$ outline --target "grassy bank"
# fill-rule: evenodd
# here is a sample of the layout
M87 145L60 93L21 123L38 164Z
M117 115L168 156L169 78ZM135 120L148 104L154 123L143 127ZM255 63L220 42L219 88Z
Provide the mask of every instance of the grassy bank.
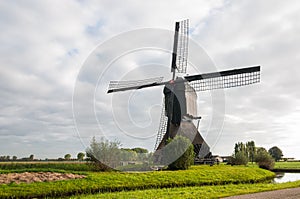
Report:
M195 166L188 170L184 171L164 171L156 172L134 173L110 172L86 172L87 177L84 179L80 179L64 181L49 182L25 184L19 184L0 185L0 197L35 197L58 196L66 196L76 194L89 194L103 192L109 192L135 190L154 189L158 189L158 191L163 188L185 187L211 185L219 185L245 183L252 183L261 182L274 176L275 175L271 172L257 168L241 167L235 167L223 165L217 166Z
M231 184L227 185L207 186L190 187L176 188L152 189L147 190L129 191L125 191L114 193L106 193L91 195L82 195L70 198L76 199L79 198L89 199L102 198L137 198L135 199L142 198L188 198L218 198L237 195L253 193L265 191L277 190L280 189L289 188L300 187L300 181L295 181L297 182L293 182L278 184L265 183L251 184L241 184L237 185Z

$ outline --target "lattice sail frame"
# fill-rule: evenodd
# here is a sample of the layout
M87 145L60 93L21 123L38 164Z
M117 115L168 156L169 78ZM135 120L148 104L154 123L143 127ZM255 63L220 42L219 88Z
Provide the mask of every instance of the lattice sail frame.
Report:
M168 117L166 116L165 109L165 99L163 98L161 114L161 116L159 124L158 132L156 137L156 141L154 149L155 151L161 142L163 138L166 133L167 129Z
M176 64L177 72L180 73L184 73L185 75L187 68L188 50L188 45L189 27L189 21L187 18L186 20L180 21L179 24L180 24L178 41L177 54Z
M219 89L235 87L244 86L260 82L260 71L258 67L257 69L259 70L253 70L245 71L241 73L233 74L228 75L219 73L214 73L207 75L203 75L202 74L201 79L192 81L190 82L185 82L187 83L194 88L192 90L190 87L186 87L186 91L188 92L197 91L203 91Z
M140 80L133 80L115 81L110 81L108 90L121 89L131 87L137 87L151 84L156 83L161 83L163 79L163 77L154 77L156 78L152 78Z

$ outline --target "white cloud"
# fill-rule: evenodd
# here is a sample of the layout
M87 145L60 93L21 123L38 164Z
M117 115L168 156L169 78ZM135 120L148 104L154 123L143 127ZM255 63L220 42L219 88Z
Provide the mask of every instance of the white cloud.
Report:
M262 65L262 83L248 87L226 90L226 117L223 132L217 145L213 147L213 153L230 154L235 142L253 139L260 145L270 147L274 144L283 149L285 155L300 158L299 154L295 153L299 148L295 140L300 140L297 132L300 106L298 86L300 82L298 64L300 60L299 34L300 4L296 1L259 1L255 0L231 1L220 0L210 1L162 1L158 2L133 0L129 1L73 1L62 2L58 1L0 1L0 67L0 78L1 110L0 119L1 153L22 156L33 153L42 158L62 156L66 153L85 150L77 137L72 119L72 94L77 75L83 63L95 46L122 32L145 27L173 30L174 21L189 18L191 37L205 48L220 70L239 66ZM115 64L127 65L111 74L111 79L117 80L125 75L130 76L142 75L143 70L127 73L144 63L161 63L167 66L170 61L167 53L151 53L143 51L120 58ZM96 112L100 118L109 115L110 108L104 106L112 100L110 96L101 96L100 90L105 90L107 86L104 81L110 81L110 76L101 80L96 95ZM210 98L200 92L199 97L201 104L207 106L198 113L203 116L201 130L206 133L209 123L209 115L211 111ZM80 77L86 80L86 90L81 90L88 95L94 96L95 71L102 72L95 63L94 70L87 71ZM131 112L133 118L142 125L148 124L149 121L158 119L159 114L148 110L136 111ZM109 125L104 130L118 138L117 130L109 118L100 121ZM83 127L89 132L82 137L88 143L91 135L97 132L97 124ZM87 122L96 122L90 112L84 112ZM160 40L170 47L170 39L152 38L154 43ZM145 141L145 147L152 149L155 139ZM118 137L127 141L124 145L135 146L125 135ZM145 98L154 99L153 92L143 93ZM146 107L148 103L143 103L140 107ZM134 130L129 124L126 128ZM92 98L86 103L93 103ZM141 117L146 118L143 124ZM119 52L112 48L111 52ZM133 104L136 108L140 104ZM204 66L201 70L207 70ZM136 96L138 100L142 96ZM157 76L161 73L156 71ZM168 73L167 68L164 75Z

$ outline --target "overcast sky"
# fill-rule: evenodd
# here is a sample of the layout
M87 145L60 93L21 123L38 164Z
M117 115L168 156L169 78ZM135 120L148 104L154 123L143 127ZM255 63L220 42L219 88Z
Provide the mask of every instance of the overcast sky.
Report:
M210 92L198 93L198 112L202 117L199 129L211 147L213 154L230 155L236 142L254 140L257 145L268 149L274 145L282 149L285 156L300 159L299 129L300 109L300 67L300 2L295 0L280 1L274 0L244 0L180 1L176 0L156 1L113 1L109 0L91 1L80 0L74 1L13 1L0 1L0 82L0 108L0 155L13 155L24 157L34 153L36 158L52 158L63 157L67 152L75 156L79 151L84 151L93 136L119 140L124 147L143 147L153 151L159 121L162 97L161 88L110 95L105 94L109 80L130 79L141 79L151 77L164 76L166 80L170 78L169 65L171 57L169 52L172 48L172 35L167 32L173 30L175 21L190 18L190 37L201 49L194 47L189 49L190 56L200 53L201 63L210 63L213 67L188 65L188 74L194 71L211 72L248 66L261 65L261 83L249 86L224 90L218 99ZM122 50L136 50L136 42L141 48L162 45L155 49L138 50L124 55ZM224 119L215 124L212 114L222 115ZM118 46L119 42L125 42L128 37L127 45ZM214 105L214 100L220 101L221 106Z

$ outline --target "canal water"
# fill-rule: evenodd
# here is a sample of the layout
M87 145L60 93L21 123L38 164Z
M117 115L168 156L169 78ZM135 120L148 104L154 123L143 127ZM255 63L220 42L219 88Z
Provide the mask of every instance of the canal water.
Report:
M279 172L281 173L276 173L276 177L274 178L274 182L277 183L291 182L295 181L300 180L300 173L283 173Z

